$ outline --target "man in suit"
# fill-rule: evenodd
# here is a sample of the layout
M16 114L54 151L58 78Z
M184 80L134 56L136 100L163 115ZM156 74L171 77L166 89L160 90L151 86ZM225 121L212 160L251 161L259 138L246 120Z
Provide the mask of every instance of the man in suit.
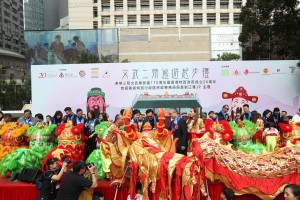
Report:
M176 153L178 153L186 155L187 153L188 142L187 133L187 125L185 121L181 118L176 108L171 108L169 112L170 115L172 120L171 123L171 125L169 129L174 131L173 134L173 139L178 138L176 150Z

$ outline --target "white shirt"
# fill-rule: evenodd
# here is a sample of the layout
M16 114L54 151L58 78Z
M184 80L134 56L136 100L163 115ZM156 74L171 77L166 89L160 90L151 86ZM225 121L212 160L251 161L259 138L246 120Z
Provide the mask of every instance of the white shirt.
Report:
M300 116L298 112L297 114L293 116L292 120L297 123L300 122Z

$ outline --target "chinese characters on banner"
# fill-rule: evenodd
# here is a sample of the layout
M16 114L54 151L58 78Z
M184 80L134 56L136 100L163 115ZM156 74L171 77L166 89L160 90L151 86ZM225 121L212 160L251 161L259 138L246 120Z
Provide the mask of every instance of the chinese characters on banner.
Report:
M170 90L174 89L211 89L214 84L216 84L216 80L210 77L209 68L192 68L194 69L186 68L181 68L183 69L175 68L170 69L164 68L159 69L157 68L150 69L124 69L123 72L122 80L116 81L115 85L120 87L121 90L153 90L166 89Z

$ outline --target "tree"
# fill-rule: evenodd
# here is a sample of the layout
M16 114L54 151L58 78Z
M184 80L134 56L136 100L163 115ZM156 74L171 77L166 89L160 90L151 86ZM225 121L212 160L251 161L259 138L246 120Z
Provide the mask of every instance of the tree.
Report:
M211 59L211 61L229 61L234 60L236 61L240 59L240 55L232 53L224 52L226 53L223 53L220 57L220 54L217 55L218 58L214 59L216 58Z
M1 92L0 105L1 109L6 110L21 110L23 106L25 103L29 103L31 99L31 81L26 79L24 80L22 84L18 84L15 80L11 79L6 81L1 79L0 84L0 94Z
M100 62L99 57L98 55L90 53L84 52L80 53L80 54L76 56L76 63L98 63Z
M244 59L262 59L266 58L271 59L272 57L276 59L300 59L300 10L298 6L299 1L295 0L248 0L246 4L242 9L240 17L240 20L243 27L239 39L243 48L243 53Z

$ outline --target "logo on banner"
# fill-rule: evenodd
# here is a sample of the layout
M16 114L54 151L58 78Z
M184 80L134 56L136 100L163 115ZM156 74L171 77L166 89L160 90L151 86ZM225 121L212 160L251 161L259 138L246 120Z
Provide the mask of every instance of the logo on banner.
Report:
M296 67L295 66L291 66L289 67L290 71L291 74L295 74Z
M237 76L240 75L241 75L241 71L240 71L236 69L233 74Z
M99 69L97 68L92 68L91 71L91 78L99 78Z
M87 73L83 70L82 69L79 73L80 78L81 77L84 77L86 74Z
M221 72L221 76L229 76L230 74L230 73L229 69L222 69Z
M39 78L46 78L46 73L39 73L38 79Z
M60 78L64 78L64 74L61 72L59 76Z
M65 78L73 78L78 77L76 76L71 73L65 73Z
M48 72L47 73L47 78L53 78L57 77L57 73L54 71L50 71Z
M268 68L263 68L262 73L262 75L270 75L269 70Z
M245 75L248 75L249 74L249 70L247 68L244 72Z

